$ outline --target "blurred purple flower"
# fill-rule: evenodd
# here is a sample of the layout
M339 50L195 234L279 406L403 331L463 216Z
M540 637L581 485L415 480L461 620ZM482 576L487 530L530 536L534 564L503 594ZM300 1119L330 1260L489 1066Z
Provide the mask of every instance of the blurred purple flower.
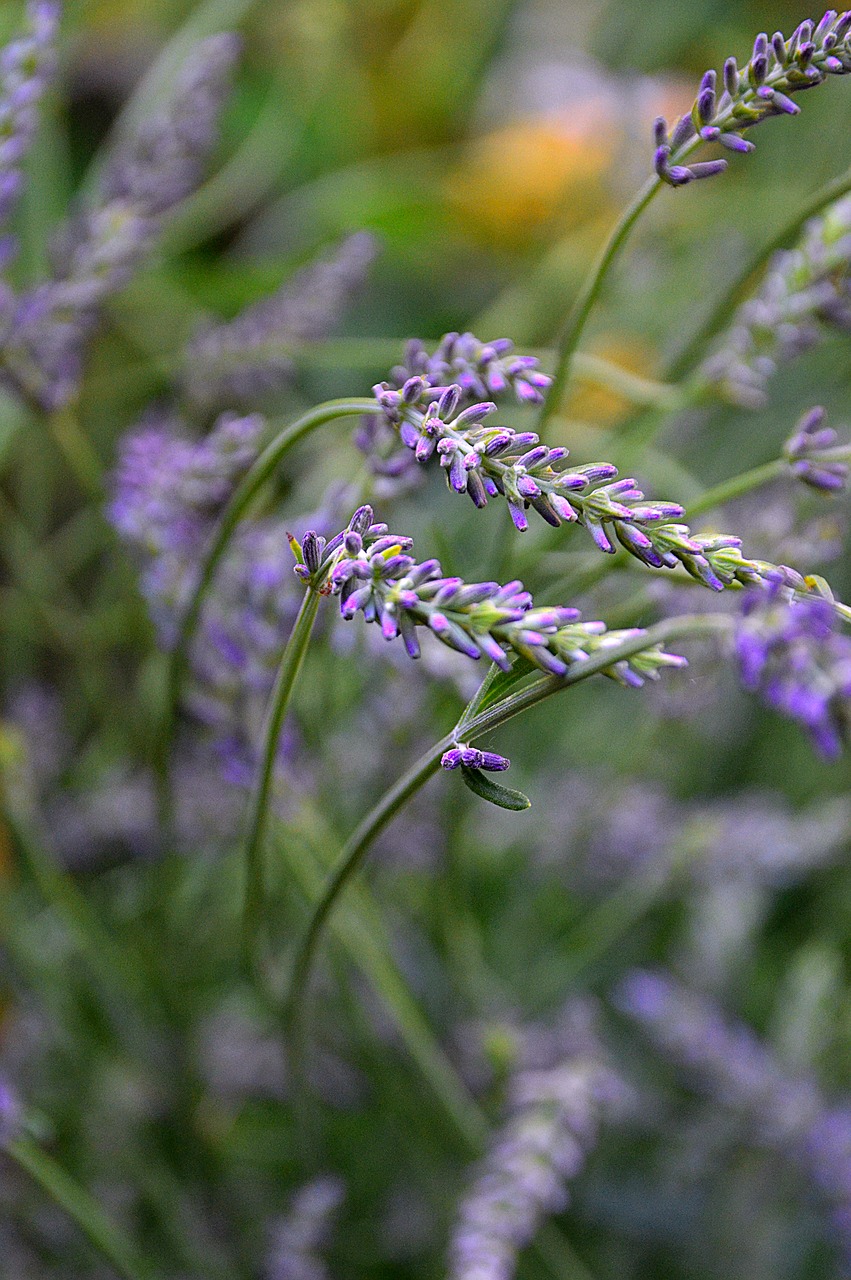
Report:
M342 242L331 254L305 267L275 293L246 308L232 321L209 326L196 335L187 348L185 386L191 401L204 408L250 405L289 384L294 372L293 358L301 344L326 337L336 326L348 302L363 283L376 252L375 240L368 233L357 233Z
M152 248L166 214L198 185L215 138L217 121L240 43L235 35L224 34L203 39L192 51L179 76L170 104L140 126L108 162L95 205L67 224L57 248L54 275L18 299L2 342L5 374L13 390L53 411L77 394L85 345L97 325L102 302L124 286Z

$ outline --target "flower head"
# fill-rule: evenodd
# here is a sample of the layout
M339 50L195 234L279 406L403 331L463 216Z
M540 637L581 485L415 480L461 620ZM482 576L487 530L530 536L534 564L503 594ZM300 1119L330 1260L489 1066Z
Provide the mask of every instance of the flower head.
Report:
M832 428L825 426L826 412L822 407L814 407L805 413L799 421L794 434L786 441L783 451L793 475L811 488L827 493L843 491L846 487L849 469L846 463L830 455L838 440L837 432Z
M702 142L717 143L732 152L752 152L754 144L743 136L746 131L772 116L795 115L800 109L791 96L821 83L829 76L851 74L851 12L828 10L816 27L810 20L801 23L787 40L777 31L770 40L764 32L757 35L749 62L741 70L733 56L725 61L721 82L713 69L705 72L690 113L680 118L669 133L666 121L660 117L654 125L655 169L660 179L675 187L725 171L728 163L723 159L687 164L680 163Z
M203 408L251 404L287 385L293 379L293 356L302 343L325 337L336 325L347 303L363 283L376 251L375 239L367 233L356 233L342 242L333 253L305 267L275 293L246 308L230 322L209 326L196 335L187 348L185 385L190 398Z
M341 615L350 620L360 611L367 622L377 623L388 642L400 636L411 658L420 656L418 629L426 628L441 642L475 660L485 657L507 671L515 654L549 675L564 676L574 664L642 633L640 629L609 632L603 622L581 622L578 610L570 607L535 607L531 596L517 579L503 586L496 582L468 583L457 577L444 577L438 560L415 561L410 538L388 533L386 525L373 523L373 512L368 506L357 509L347 529L328 542L309 530L300 545L293 540L296 574L315 591L339 596ZM604 673L623 684L640 687L647 678L657 678L661 667L684 665L685 660L654 647L627 660L616 660Z

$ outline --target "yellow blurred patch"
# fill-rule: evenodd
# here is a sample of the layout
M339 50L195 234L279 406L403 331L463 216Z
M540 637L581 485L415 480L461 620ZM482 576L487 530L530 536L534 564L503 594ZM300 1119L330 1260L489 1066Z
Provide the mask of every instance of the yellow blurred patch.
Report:
M598 213L607 198L602 180L611 161L615 143L614 131L604 126L592 130L550 116L513 123L470 143L461 164L447 177L445 189L448 202L471 234L498 245L516 244L519 238L543 229L559 214L573 226Z
M562 412L564 416L605 428L616 426L633 411L633 403L618 391L577 376L575 381L564 402ZM642 378L653 378L658 365L658 356L654 349L638 337L614 334L601 336L587 347L588 352Z

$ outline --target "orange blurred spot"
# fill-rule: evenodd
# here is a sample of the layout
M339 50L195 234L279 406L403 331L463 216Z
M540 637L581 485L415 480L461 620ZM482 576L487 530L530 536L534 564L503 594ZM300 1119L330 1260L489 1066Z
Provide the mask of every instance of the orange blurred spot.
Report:
M563 412L566 416L602 427L614 427L633 410L633 403L625 396L613 389L599 384L584 376L577 377L564 402ZM588 352L641 377L654 378L658 364L657 353L650 345L633 335L613 334L600 336L586 348Z
M598 212L607 199L602 180L611 162L615 141L614 130L598 122L592 132L590 120L566 122L551 116L514 123L469 143L463 162L446 178L446 197L469 231L491 243L516 245L518 239L542 230L560 213L573 226Z

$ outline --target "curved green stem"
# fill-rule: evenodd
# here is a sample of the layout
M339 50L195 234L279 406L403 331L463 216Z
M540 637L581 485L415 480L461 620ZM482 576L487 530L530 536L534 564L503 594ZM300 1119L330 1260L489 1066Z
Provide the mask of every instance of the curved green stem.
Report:
M775 252L789 245L798 235L807 221L818 214L827 206L851 191L851 169L847 169L844 173L821 187L801 209L778 229L768 242L760 247L747 262L686 344L669 365L667 373L670 380L679 380L703 355L709 341L733 315L750 282Z
M245 891L243 915L243 955L249 971L258 948L263 915L264 875L263 844L281 729L289 704L291 693L305 656L318 610L320 595L310 586L305 594L297 617L284 651L270 698L263 738L263 748L259 777L251 800L244 849L245 877Z
M623 213L611 233L590 276L579 295L558 341L556 360L552 381L540 413L539 423L541 430L559 406L569 376L574 355L588 319L612 265L638 219L664 184L660 178L654 175L643 186Z
M3 1150L16 1163L72 1218L97 1250L125 1280L152 1280L154 1273L132 1243L108 1217L87 1190L74 1179L50 1156L28 1138L18 1138L7 1143Z
M346 885L360 868L378 835L438 769L441 755L457 740L470 741L500 726L544 699L656 645L685 636L720 634L729 631L730 619L724 615L689 615L666 620L616 647L598 652L571 668L564 677L542 676L490 707L480 711L481 699L478 693L453 730L422 755L385 794L345 844L332 868L295 957L286 1002L286 1022L290 1031L293 1056L300 1062L304 1007L313 965L325 925Z
M175 645L169 657L164 710L160 734L160 760L161 770L168 752L181 685L186 673L189 646L198 622L204 600L217 568L243 515L261 488L274 472L289 449L314 430L337 419L373 412L379 407L373 398L332 400L316 406L280 432L265 448L237 487L223 513L211 544L203 560L196 585L185 610Z

